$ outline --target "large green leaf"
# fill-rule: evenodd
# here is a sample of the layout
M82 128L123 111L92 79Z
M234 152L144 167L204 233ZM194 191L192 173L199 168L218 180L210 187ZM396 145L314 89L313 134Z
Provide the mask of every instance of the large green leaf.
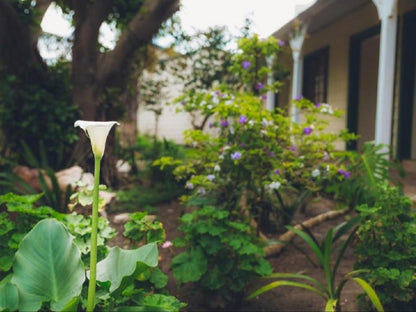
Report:
M62 310L69 301L80 295L85 277L85 273L80 251L77 246L73 243L73 236L71 236L63 224L54 219L46 219L39 222L25 237L21 243L15 257L12 281L18 288L20 297L19 310L27 310L34 311L39 310L43 302L51 302L51 310Z
M17 287L9 282L10 283L5 283L4 285L0 285L0 311L9 310L9 311L13 311L18 309L18 302L19 298L18 291Z
M118 288L124 278L130 276L136 272L137 263L141 263L148 267L156 267L158 262L158 252L156 243L150 243L134 250L123 250L116 246L111 249L107 257L97 264L97 281L104 282L111 281L110 292L112 292Z
M207 259L204 254L200 247L196 247L186 251L179 254L172 259L171 265L173 272L175 278L182 283L197 281L201 279L202 275L206 273L207 269Z

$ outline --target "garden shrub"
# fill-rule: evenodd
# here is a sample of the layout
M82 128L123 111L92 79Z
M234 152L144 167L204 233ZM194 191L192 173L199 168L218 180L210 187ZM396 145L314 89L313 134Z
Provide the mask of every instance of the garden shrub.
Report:
M272 272L272 266L263 258L264 254L263 247L253 228L231 216L230 212L219 207L209 206L204 207L182 216L180 230L185 233L183 238L176 238L173 242L176 247L186 247L185 251L175 256L172 260L171 265L175 278L181 283L195 282L205 290L214 291L220 294L225 301L230 302L238 301L238 297L248 282L254 278L267 275Z
M70 81L70 73L68 65L64 62L58 62L57 64L49 66L49 75L47 79L34 79L29 83L25 81L20 81L16 76L9 76L0 70L0 122L4 146L0 146L0 151L9 158L14 159L17 163L29 165L23 156L26 152L24 147L25 143L35 154L37 158L41 159L40 148L44 149L43 155L47 155L49 166L55 170L63 169L69 165L71 153L71 144L77 140L76 131L73 126L78 114L77 106L71 104Z
M194 197L203 197L205 193L216 198L216 204L227 203L227 209L237 212L243 209L262 226L270 227L269 220L274 219L274 232L290 222L296 208L302 205L298 198L308 199L304 194L318 193L324 191L324 186L331 181L343 182L350 174L344 170L345 166L337 160L348 153L336 151L334 143L338 140L347 140L354 137L344 131L337 134L323 132L328 122L319 118L319 114L338 115L338 111L332 111L329 105L316 105L304 99L297 102L306 116L305 123L291 124L289 117L279 110L272 112L265 110L260 97L247 94L228 93L224 92L208 92L203 95L204 106L211 106L213 120L210 125L213 134L198 130L190 130L185 133L185 142L193 147L184 163L176 167L174 174L180 178L188 181L186 187L190 192L181 198L185 202Z
M353 210L357 205L367 204L372 207L379 196L380 189L379 184L387 180L391 184L401 186L397 178L405 176L404 170L397 161L389 159L390 151L390 147L383 144L376 144L372 141L364 143L362 152L352 151L348 151L348 160L345 166L352 176L343 183L337 183L337 181L330 181L325 187L325 192L332 195L339 201L344 202Z
M123 235L130 239L134 242L143 242L147 243L154 242L164 242L166 238L166 234L162 223L154 216L149 216L147 212L136 212L129 215L129 221L124 224L124 231Z
M378 185L379 191L379 196L371 206L366 204L356 207L365 220L359 228L354 249L357 256L356 269L363 270L363 277L372 284L380 298L386 310L391 311L414 311L416 304L416 283L415 279L416 269L416 219L411 200L403 195L399 188L389 186L387 182ZM367 309L369 305L361 299L362 308Z
M208 127L185 131L185 142L190 148L185 162L171 157L163 157L154 163L161 167L168 166L174 167L173 173L177 178L186 182L187 193L181 197L182 203L195 209L193 213L184 215L181 219L184 238L175 241L176 246L186 246L187 250L176 256L172 262L172 270L180 283L195 282L207 289L220 292L226 299L237 298L252 279L270 273L270 267L265 259L259 237L260 231L281 232L290 223L297 208L302 207L310 197L324 191L327 183L341 183L351 176L346 167L348 152L337 151L334 143L345 142L357 138L346 131L336 133L324 132L330 119L341 116L341 112L324 103L313 103L303 98L298 99L292 104L298 106L304 116L302 123L293 123L285 111L280 109L269 111L263 107L267 91L275 92L280 82L267 85L267 77L271 72L266 60L280 50L275 38L262 41L255 37L239 40L240 51L234 56L234 64L229 71L240 78L241 85L219 85L212 90L191 90L177 99L183 111L200 115L202 120L207 120Z

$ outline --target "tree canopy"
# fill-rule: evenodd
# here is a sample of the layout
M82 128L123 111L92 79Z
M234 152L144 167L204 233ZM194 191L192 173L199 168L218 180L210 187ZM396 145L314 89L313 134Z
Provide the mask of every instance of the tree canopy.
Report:
M52 130L49 128L52 123L58 124L61 128L73 124L73 115L85 120L111 120L121 118L129 105L136 105L135 92L138 74L143 67L147 46L165 21L179 9L179 0L0 0L0 111L9 118L15 118L14 122L8 122L1 117L0 120L5 143L10 151L18 152L16 136L8 142L9 134L18 134L31 148L39 138L35 135L34 128L39 128L38 135ZM39 26L50 4L59 6L70 20L74 30L71 39L71 61L61 63L58 71L56 65L48 65L39 53L38 43L43 30ZM105 49L99 43L99 31L104 22L113 25L118 30L117 40L113 49ZM38 123L27 115L42 111L45 115L54 112L53 121L37 113ZM72 113L63 113L66 107L76 106ZM66 142L72 142L76 135L67 134ZM78 160L82 155L79 148L73 150ZM27 110L28 101L32 103L33 109ZM50 139L59 135L57 128ZM51 144L46 138L45 147ZM62 63L67 65L64 71ZM62 110L52 108L60 106Z

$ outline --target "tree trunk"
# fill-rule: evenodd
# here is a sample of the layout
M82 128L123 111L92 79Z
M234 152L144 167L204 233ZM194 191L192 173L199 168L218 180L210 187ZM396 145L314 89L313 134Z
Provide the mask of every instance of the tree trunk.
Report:
M136 126L136 113L137 107L135 91L129 95L127 88L132 80L137 81L137 74L141 69L137 61L136 56L141 47L145 47L160 28L161 24L179 9L179 0L146 0L140 10L121 35L114 49L103 54L98 54L98 38L99 28L111 10L112 0L97 1L89 5L87 1L77 0L74 4L75 32L73 52L72 69L73 88L72 95L73 102L80 107L82 119L99 121L106 120L118 120L122 117L118 113L120 105L127 107L127 123L130 130L132 125ZM115 165L116 161L113 151L113 136L109 141L107 146L103 170L103 176L107 184L111 181L118 181ZM86 151L85 140L80 140L74 150L74 157L81 166L85 166L85 155L82 151ZM118 96L109 93L115 89ZM115 103L121 99L123 103Z

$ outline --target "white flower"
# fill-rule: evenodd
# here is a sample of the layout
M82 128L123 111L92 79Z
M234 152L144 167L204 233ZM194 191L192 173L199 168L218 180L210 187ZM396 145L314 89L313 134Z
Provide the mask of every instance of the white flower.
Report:
M84 130L87 136L90 139L93 153L95 157L101 158L104 154L106 141L108 135L111 129L114 125L119 125L119 123L115 121L99 122L93 121L89 121L77 120L74 125L74 127L79 127Z
M193 183L189 182L187 182L185 186L185 188L190 189L190 190L194 189L194 187Z
M261 123L262 123L263 126L268 126L272 124L272 122L267 120L268 119L263 118Z
M216 166L215 164L214 171L215 171L219 172L221 169L221 167L217 164Z
M333 114L333 110L331 106L332 105L326 104L328 103L323 103L320 110L323 113Z
M207 178L209 181L213 181L215 179L215 175L213 174L209 174L208 176L207 174Z
M268 185L269 189L274 190L280 189L279 188L281 184L280 182L276 181L273 182Z
M311 174L313 178L314 177L315 178L319 176L320 174L320 170L318 169L314 169Z

